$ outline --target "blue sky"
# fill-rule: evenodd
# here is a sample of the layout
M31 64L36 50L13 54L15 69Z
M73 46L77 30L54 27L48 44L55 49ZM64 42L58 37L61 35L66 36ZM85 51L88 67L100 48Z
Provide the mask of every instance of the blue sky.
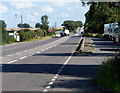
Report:
M0 19L4 20L7 24L7 28L17 28L17 24L20 23L20 15L24 16L23 17L23 22L25 23L29 23L31 27L34 27L36 23L41 22L41 19L40 19L42 15L47 15L49 19L49 24L50 26L54 26L56 21L57 25L57 28L58 26L59 28L64 21L65 20L73 20L78 21L78 20L83 22L84 24L85 20L85 15L84 17L85 13L89 10L89 8L88 6L84 7L83 8L81 2L1 2L0 5L0 10L1 8L0 12L1 16L0 14ZM16 19L15 14L17 14L17 18Z

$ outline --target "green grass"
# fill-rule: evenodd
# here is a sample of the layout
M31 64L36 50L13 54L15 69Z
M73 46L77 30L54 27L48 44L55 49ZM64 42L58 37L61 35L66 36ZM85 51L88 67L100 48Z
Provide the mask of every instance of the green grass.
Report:
M45 40L51 38L51 36L45 36L47 37L42 37L39 39L32 39L24 41L23 42L33 41L40 40ZM6 44L18 43L16 42L8 42L10 43L6 43L0 44L1 45L8 45Z
M120 59L111 58L110 60L109 58L106 62L102 63L100 67L99 68L96 78L93 80L95 84L97 84L103 87L104 88L108 88L109 89L120 93Z
M40 40L45 40L51 38L51 36L45 36L47 37L42 37L39 39L31 39L27 41L29 41Z

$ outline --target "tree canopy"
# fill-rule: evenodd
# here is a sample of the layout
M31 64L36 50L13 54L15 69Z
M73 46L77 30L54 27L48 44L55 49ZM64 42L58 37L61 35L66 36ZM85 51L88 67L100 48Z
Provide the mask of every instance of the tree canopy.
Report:
M41 23L44 25L48 25L49 24L48 20L48 16L47 15L43 15L41 18Z
M63 22L62 26L66 26L64 27L71 31L73 31L77 29L78 27L82 27L82 25L83 25L81 21L75 21L71 20L67 20Z
M38 23L36 23L35 26L37 28L42 28L42 24Z
M21 24L23 23L19 23L17 26L20 28L30 28L30 25L27 23Z
M104 24L112 23L116 22L120 23L120 16L119 18L120 14L120 7L118 2L87 2L88 5L90 5L90 10L85 14L86 20L85 25L84 23L84 28L86 32L99 33L103 33L104 31Z
M10 38L8 33L5 29L7 25L4 20L0 20L0 44L7 43L8 43L12 41L12 39Z

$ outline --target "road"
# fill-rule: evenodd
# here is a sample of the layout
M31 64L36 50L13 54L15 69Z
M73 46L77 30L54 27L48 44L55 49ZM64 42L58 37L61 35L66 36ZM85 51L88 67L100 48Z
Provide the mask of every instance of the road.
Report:
M70 59L72 54L75 50L80 40L80 36L73 36L71 37L65 37L58 39L53 42L46 44L45 44L42 46L38 46L30 51L27 51L20 54L15 54L7 57L3 57L3 62L5 63L2 67L2 90L5 91L46 91L45 88L49 88L48 84L50 83L51 84L56 80L59 75L59 74ZM36 45L38 45L37 43Z
M109 50L118 47L111 42L112 41L107 41L99 39L93 39L95 47L96 52L90 55L83 56L81 55L73 55L79 43L81 36L72 36L68 37L59 38L55 39L55 38L43 41L37 41L34 46L31 43L27 42L29 47L26 52L26 49L23 49L21 53L14 52L15 54L8 56L3 57L4 66L3 64L2 67L2 91L17 91L13 93L19 93L18 91L22 91L21 93L45 93L50 91L50 93L98 93L102 93L104 92L100 92L98 88L92 84L92 80L96 73L98 67L105 58L106 53L107 55L108 56L113 55L113 51ZM16 50L18 44L14 45L12 45ZM20 51L22 50L17 49ZM10 47L12 46L7 46Z
M15 43L11 45L7 45L2 47L2 55L3 57L13 54L23 51L31 49L36 47L41 46L45 44L50 43L54 41L58 40L58 38L52 38L45 40L41 41L37 40L39 41L24 42L20 43Z

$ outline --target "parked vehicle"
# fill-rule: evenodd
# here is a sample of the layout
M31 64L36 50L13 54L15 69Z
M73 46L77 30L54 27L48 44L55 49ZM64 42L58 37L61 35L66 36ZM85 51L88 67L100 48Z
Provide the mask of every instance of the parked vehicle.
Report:
M55 37L61 37L61 34L58 32L56 32L55 35Z
M119 28L118 23L111 23L107 24L104 24L104 37L108 39L113 40L113 42L118 42L116 43L120 42L120 26Z
M63 30L60 30L56 31L56 33L60 33L61 37L65 36L65 35Z
M68 29L67 31L66 28L64 32L65 36L69 36L70 33Z

